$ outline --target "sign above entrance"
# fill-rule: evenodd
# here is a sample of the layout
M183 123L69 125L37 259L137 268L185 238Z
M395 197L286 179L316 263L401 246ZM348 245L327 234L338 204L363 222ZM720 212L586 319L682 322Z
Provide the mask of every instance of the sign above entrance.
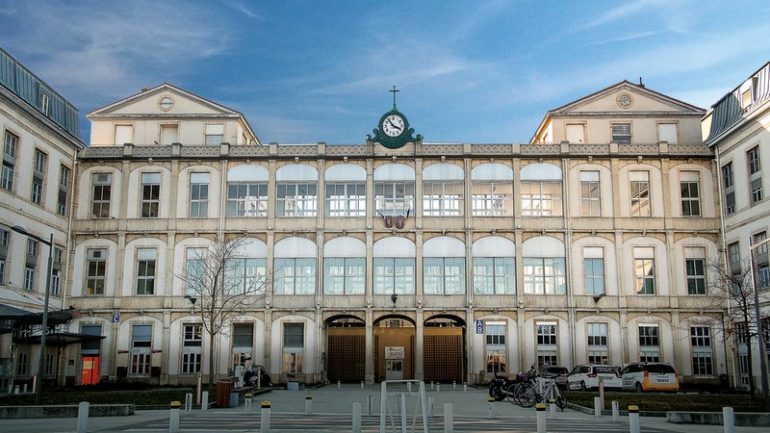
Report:
M404 359L404 346L385 346L385 359Z
M475 322L475 326L476 334L483 334L483 321L481 320L476 320Z

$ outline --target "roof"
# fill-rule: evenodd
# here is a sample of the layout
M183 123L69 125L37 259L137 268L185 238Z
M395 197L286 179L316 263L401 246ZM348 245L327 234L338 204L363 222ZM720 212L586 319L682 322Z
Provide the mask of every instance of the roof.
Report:
M711 117L711 125L707 141L711 145L723 137L726 132L754 113L761 107L770 102L770 61L745 79L736 87L721 98L712 106ZM744 108L741 103L741 90L748 81L752 80L749 87L752 91L752 103Z
M127 104L152 94L158 93L164 90L168 90L179 93L203 104L222 111L228 112L242 119L247 129L259 144L261 143L245 116L241 112L215 102L196 94L181 88L171 83L165 82L154 87L144 89L139 92L117 101L96 109L87 114L86 118L97 118L106 115L105 112Z

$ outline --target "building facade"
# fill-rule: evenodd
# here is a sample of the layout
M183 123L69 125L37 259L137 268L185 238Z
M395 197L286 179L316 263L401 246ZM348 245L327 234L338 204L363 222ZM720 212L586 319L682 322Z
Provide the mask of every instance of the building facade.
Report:
M72 332L99 332L104 338L99 347L67 355L77 365L75 382L98 379L190 383L209 371L208 347L214 344L216 374L226 374L241 364L261 365L279 382L291 377L307 381L376 381L399 378L470 382L547 363L572 367L582 363L620 364L640 360L671 362L687 381L710 381L727 370L723 341L717 330L723 319L708 288L709 263L719 257L718 183L712 151L700 141L701 109L631 83L622 82L547 113L530 144L429 144L416 135L396 106L380 118L376 136L361 145L261 143L238 113L166 83L91 113L93 145L78 154L71 235L72 266L67 280L71 303L82 315L70 323ZM244 239L238 263L239 280L253 301L236 313L225 331L209 342L182 272L190 267L199 251L235 238Z
M766 341L770 341L770 266L768 260L768 244L763 242L767 239L770 222L770 202L767 191L770 186L764 173L770 173L770 62L752 74L743 82L717 102L703 119L704 142L713 149L720 172L720 192L722 200L722 218L724 226L723 248L730 273L741 274L749 266L754 266L753 285L759 288L758 297L760 301L763 333ZM735 358L737 385L748 386L750 374L754 376L756 384L760 384L760 355L767 356L770 351L770 346L760 349L755 343L752 355L752 371L749 370L747 339L739 336L731 355Z
M23 383L38 374L39 336L36 344L32 334L40 332L39 322L20 324L18 317L42 311L47 277L49 246L36 238L49 242L53 239L50 310L62 310L67 303L64 282L68 277L68 257L67 250L76 154L84 146L80 139L78 112L75 107L5 51L0 48L0 134L2 138L2 172L0 176L0 389L7 390L14 378ZM67 366L57 350L48 350L44 376L49 379L65 375ZM52 316L51 325L61 324ZM15 332L22 328L31 333ZM31 235L16 232L14 227Z

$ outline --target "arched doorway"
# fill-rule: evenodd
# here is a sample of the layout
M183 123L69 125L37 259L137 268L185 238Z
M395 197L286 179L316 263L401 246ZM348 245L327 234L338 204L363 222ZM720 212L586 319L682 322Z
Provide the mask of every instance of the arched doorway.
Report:
M423 341L424 347L423 352L424 378L426 382L463 382L466 362L464 346L465 336L465 321L454 315L438 315L428 318L424 323L424 337Z
M410 379L414 379L415 353L415 324L412 319L405 316L395 315L389 315L380 318L374 322L374 347L375 351L374 358L376 371L375 376L375 381Z
M327 340L327 348L326 365L327 379L331 382L359 382L365 379L366 348L365 321L355 316L347 315L330 317L326 322Z

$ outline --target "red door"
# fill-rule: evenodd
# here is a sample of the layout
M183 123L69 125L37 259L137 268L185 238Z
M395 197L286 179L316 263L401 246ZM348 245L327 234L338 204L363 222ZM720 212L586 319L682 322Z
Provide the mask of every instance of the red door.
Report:
M100 372L100 361L99 356L83 356L82 360L81 381L81 385L93 385L98 384L99 380Z

